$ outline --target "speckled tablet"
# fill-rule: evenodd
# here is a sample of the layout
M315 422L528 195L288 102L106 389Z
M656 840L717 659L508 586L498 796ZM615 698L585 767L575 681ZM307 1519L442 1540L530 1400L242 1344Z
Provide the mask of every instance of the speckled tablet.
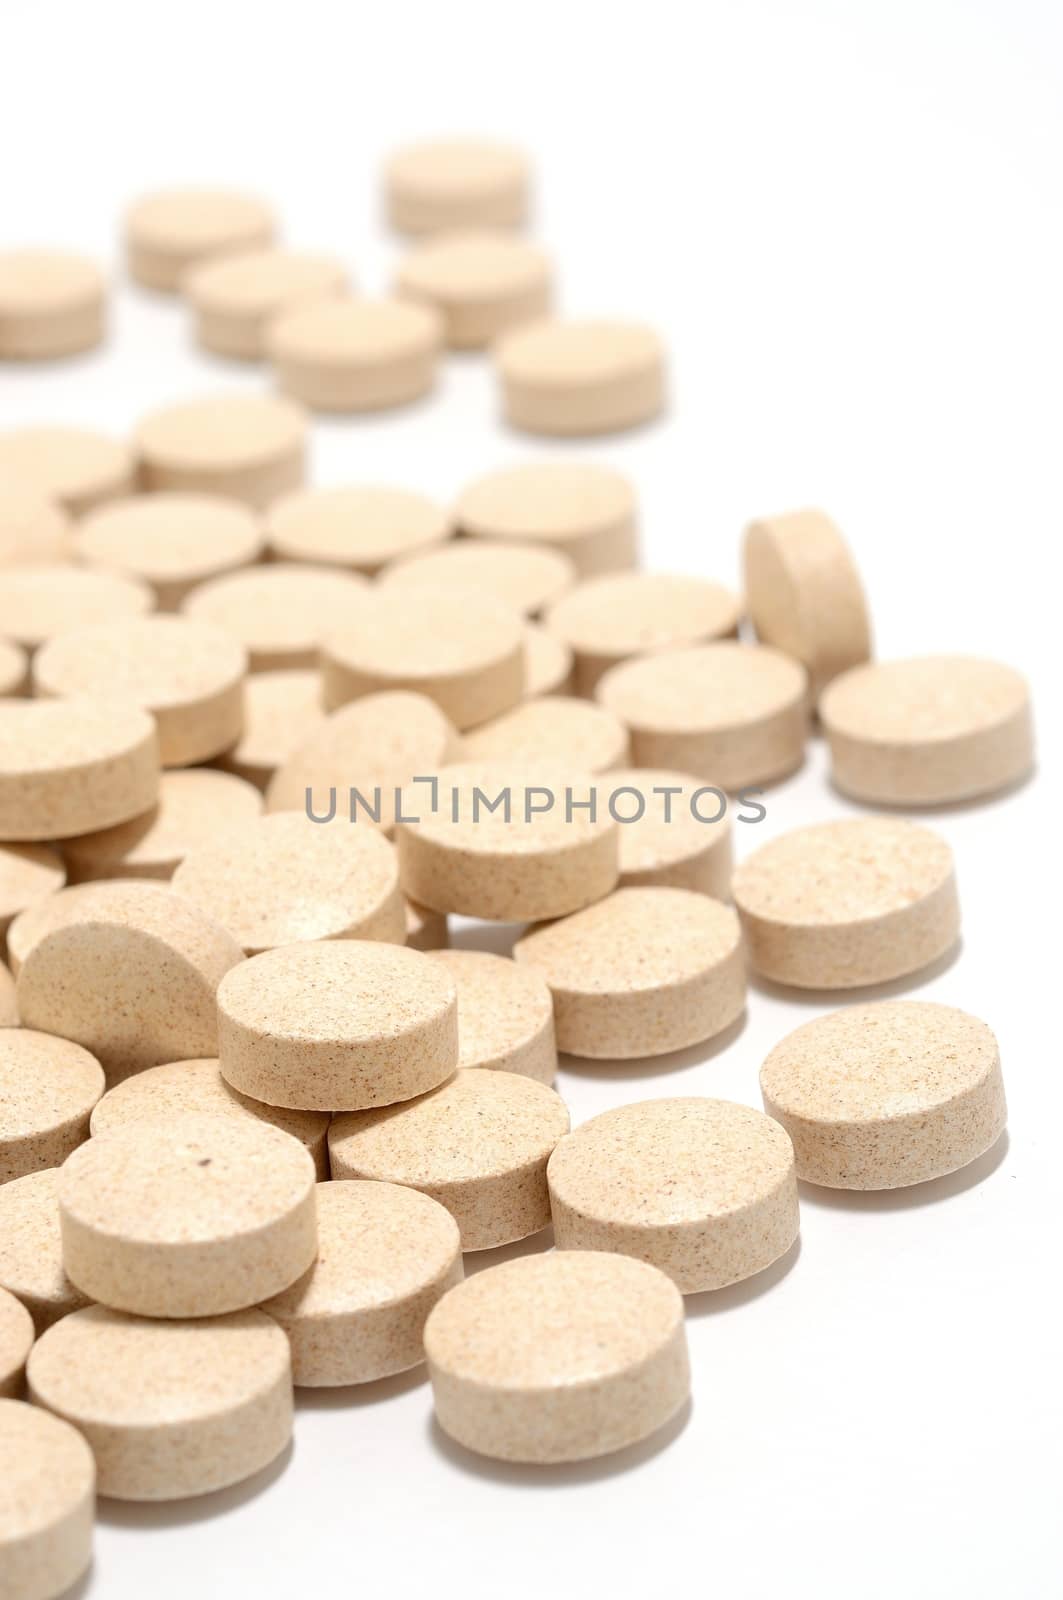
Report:
M443 341L443 319L430 307L397 300L359 300L336 297L288 312L270 324L265 345L281 390L316 411L345 413L383 410L411 403L428 393L435 383L437 364Z
M0 1184L39 1169L61 1165L69 1153L88 1138L90 1113L105 1090L103 1070L94 1055L71 1040L36 1031L30 1025L0 1030Z
M0 629L31 651L76 628L94 624L110 625L142 617L154 608L154 596L144 584L119 575L54 563L41 567L22 566L0 571Z
M11 1294L0 1285L0 1398L16 1398L21 1395L26 1358L34 1341L34 1325L28 1310Z
M320 675L313 667L253 672L245 684L244 729L237 743L217 760L217 765L264 790L273 774L310 736L326 715L321 702Z
M82 256L61 250L21 249L0 252L0 360L45 360L81 353L101 343L105 332L106 288L104 276L96 263Z
M145 416L136 431L136 444L140 455L142 484L146 489L215 494L232 497L256 509L264 509L275 499L300 487L304 477L306 427L302 411L285 399L262 394L238 392L214 395L169 406Z
M619 822L620 887L663 886L693 890L723 901L729 900L733 855L733 834L729 801L719 788L701 783L684 773L667 770L630 768L612 770L598 789Z
M552 1084L558 1067L551 994L545 982L535 972L519 967L514 961L483 951L459 949L437 951L432 958L442 963L454 981L458 998L459 1066L518 1072L546 1084Z
M433 306L444 319L446 344L455 349L482 349L507 331L547 314L552 300L552 267L545 252L521 239L486 230L451 232L431 239L411 252L400 264L395 282L399 295Z
M130 274L141 284L162 291L177 291L190 268L211 259L270 245L277 225L270 209L261 199L247 193L213 188L185 188L160 191L143 196L130 208L124 226Z
M14 917L65 886L66 871L62 857L56 850L41 844L0 845L0 936L5 933Z
M349 278L343 263L336 257L276 248L229 255L203 263L186 274L180 288L192 311L197 342L205 349L227 357L252 360L265 356L268 329L272 320L302 306L338 296L348 290Z
M531 176L527 159L522 151L501 142L477 138L443 138L416 143L398 150L389 159L385 172L385 196L390 223L400 232L421 235L475 227L516 228L525 220Z
M359 629L368 609L369 590L362 577L340 570L278 562L224 576L193 588L182 604L182 612L189 617L221 627L238 639L247 651L251 671L316 668L322 641L340 629Z
M582 577L631 568L636 564L638 547L636 494L631 483L618 472L604 466L572 461L535 461L497 470L468 484L458 499L455 514L461 533L485 539L540 543L569 557Z
M501 338L494 348L505 419L515 427L531 433L552 436L607 434L625 430L651 420L663 410L666 396L666 368L663 344L654 330L640 323L597 320L578 321L547 318L521 326Z
M569 767L591 774L605 773L626 761L630 755L627 731L623 723L608 710L574 697L551 696L530 700L466 733L464 740L464 755L471 762L497 762L516 768L528 763L551 766L559 770Z
M261 815L262 794L250 784L227 773L199 768L162 773L157 802L148 812L125 823L63 840L63 855L72 883L120 878L169 880L185 855L224 833L242 829Z
M78 517L100 504L133 491L137 467L132 449L123 441L91 430L61 425L44 424L20 427L0 434L0 468L58 501L67 513Z
M23 564L38 565L68 560L70 552L71 519L56 497L5 459L3 439L0 435L0 568Z
M385 586L419 584L433 587L450 585L480 590L523 614L533 616L573 586L576 570L568 557L539 545L468 540L457 540L435 550L399 559L388 567L381 578Z
M448 510L427 496L390 486L367 484L309 489L280 500L271 507L266 521L270 550L282 560L331 564L372 576L396 558L432 549L450 538L453 528Z
M95 1500L95 1468L92 1452L79 1431L34 1405L12 1399L0 1401L0 1453L5 1465L4 1495L0 1503L0 1565L3 1571L5 1600L53 1600L77 1582L91 1565Z
M88 1303L88 1298L71 1283L64 1270L57 1194L60 1168L45 1168L0 1186L0 1285L26 1306L38 1335L64 1315Z
M0 837L9 840L54 840L122 822L151 808L157 796L159 779L158 741L153 717L141 710L79 697L50 702L0 700Z
M244 567L258 560L263 542L262 527L254 512L232 500L207 494L158 492L115 501L89 514L76 529L74 545L78 558L88 567L115 572L140 581L150 587L159 611L175 611L195 585Z

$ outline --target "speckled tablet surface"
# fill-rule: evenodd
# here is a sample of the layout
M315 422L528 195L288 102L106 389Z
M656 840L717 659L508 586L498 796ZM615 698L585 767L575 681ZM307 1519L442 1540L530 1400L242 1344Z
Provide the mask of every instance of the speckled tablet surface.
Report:
M326 714L321 703L320 675L313 667L253 672L245 684L244 729L237 743L220 757L216 764L262 789L266 787L273 774L308 738Z
M265 356L268 327L273 319L299 307L342 294L348 289L348 273L341 260L332 256L276 248L231 254L205 263L186 273L180 290L192 309L196 339L205 349L224 356L253 360Z
M943 837L927 828L899 818L843 819L794 830L769 842L739 864L731 883L753 967L766 978L801 988L847 988L888 981L915 972L948 953L957 940L960 919L952 852Z
M25 1362L34 1341L34 1325L28 1310L9 1292L0 1285L0 1398L19 1398L22 1391Z
M689 1395L690 1379L682 1299L674 1284L652 1265L604 1252L555 1252L516 1259L484 1270L450 1292L430 1316L424 1336L438 1422L447 1434L470 1449L500 1460L545 1464L594 1458L630 1445L652 1434L677 1413Z
M178 188L146 194L134 203L126 217L125 234L130 274L143 285L165 291L178 290L187 271L204 261L270 244L277 226L271 210L261 199L243 192L212 188Z
M966 1166L993 1145L1005 1127L1006 1108L998 1044L989 1026L967 1012L932 1002L894 1001L848 1008L816 1018L793 1031L772 1050L761 1069L761 1086L767 1111L786 1128L795 1146L798 1176L814 1183L845 1189L886 1189L924 1182Z
M467 732L464 738L464 755L469 762L502 763L516 769L526 764L549 765L561 771L568 766L585 773L605 773L623 764L630 756L626 726L611 711L578 698L565 696L547 696L530 700Z
M729 900L733 853L733 834L729 804L719 788L700 783L686 774L669 770L628 768L611 771L599 787L619 822L620 887L664 886L693 890L724 901Z
M655 418L664 407L666 386L665 353L657 332L641 323L612 321L578 321L547 318L521 326L499 339L494 350L506 420L515 427L531 433L553 436L605 434L625 430Z
M69 1153L88 1137L89 1115L104 1091L104 1073L96 1057L68 1039L40 1032L29 1026L0 1029L0 1184L39 1169L61 1165Z
M86 906L90 908L98 897L98 884L91 883L83 885L71 885L48 896L15 918L8 929L7 948L7 960L12 972L16 976L29 951L46 933L78 920ZM104 900L109 896L111 890L103 890Z
M453 585L494 595L500 602L526 615L534 615L571 588L576 579L575 568L568 557L540 545L469 540L456 540L438 549L397 560L386 569L381 580L386 586L418 584L433 587Z
M254 563L262 550L263 534L260 522L251 510L230 499L207 494L161 492L113 501L88 515L77 527L73 542L78 559L89 567L118 573L138 580L151 588L158 610L174 612L195 585Z
M398 1183L422 1191L446 1207L458 1223L464 1252L490 1248L526 1237L547 1226L550 1219L545 1166L554 1147L569 1128L569 1114L561 1098L548 1086L519 1074L479 1068L462 1068L440 1087L398 1108L353 1112L334 1118L328 1135L333 1179L360 1178Z
M266 350L282 391L316 411L345 413L381 410L408 404L428 393L435 383L438 358L443 344L443 320L433 308L398 300L363 300L332 298L288 312L271 323L266 338Z
M553 993L558 1048L588 1058L621 1059L660 1055L713 1037L734 1022L745 1006L746 981L740 929L734 911L711 898L684 889L651 887L621 889L576 914L528 931L514 946L514 959L540 973Z
M175 1323L155 1321L94 1305L73 1314L52 1328L33 1350L29 1372L30 1389L36 1403L74 1424L92 1448L101 1495L132 1501L164 1501L199 1495L242 1481L274 1460L290 1441L292 1422L291 1368L286 1337L274 1322L259 1310L240 1311L226 1316Z
M547 314L552 298L552 269L548 255L522 239L491 231L463 231L446 233L415 248L399 265L395 284L400 295L433 306L444 319L446 344L455 349L481 349L509 330Z
M264 509L276 498L301 486L305 465L305 421L301 409L282 398L252 393L225 393L175 404L149 414L139 424L135 437L140 457L142 484L147 489L228 495L256 509Z
M300 1141L265 1121L186 1112L162 1122L128 1123L82 1145L62 1166L58 1192L64 1266L73 1283L100 1304L150 1317L179 1318L216 1315L250 1306L294 1282L312 1263L317 1247L314 1162Z
M454 1071L458 1058L457 999L451 977L426 955L394 945L348 940L292 945L256 956L221 984L218 996L220 1065L229 1085L268 1104L327 1110L392 1105L434 1088Z
M558 1067L550 989L536 973L518 966L514 961L480 950L439 950L432 958L442 963L454 981L458 996L459 1066L516 1072L552 1085Z
M110 499L131 493L135 483L136 465L133 451L124 441L87 429L51 424L41 424L14 429L0 434L0 471L6 471L58 501L67 513L77 517Z
M186 616L224 628L245 646L252 672L281 669L316 668L322 640L339 628L359 629L368 608L369 590L359 575L338 570L279 562L217 578L192 590L181 605Z
M186 854L229 830L240 830L260 816L263 802L259 790L243 780L224 772L197 768L164 772L160 778L158 798L153 808L128 822L64 840L62 850L72 883L128 877L169 880Z
M91 1564L95 1499L95 1469L92 1451L79 1431L34 1405L18 1400L0 1400L0 1453L5 1465L4 1495L0 1501L0 1560L3 1564L4 1592L14 1600L55 1600L81 1578Z
M294 1383L298 1386L336 1386L369 1382L409 1369L424 1361L423 1332L426 1317L444 1293L463 1278L458 1226L446 1209L419 1191L388 1183L348 1181L318 1184L319 1251L313 1267L289 1289L269 1299L262 1308L282 1326L291 1344Z
M477 138L442 138L416 143L396 151L387 162L384 178L386 204L391 225L401 232L419 235L472 227L515 228L525 220L531 179L528 161L522 151L502 142Z
M496 470L470 483L459 496L455 513L461 533L487 539L537 542L568 556L582 577L634 567L637 557L637 501L633 485L618 472L602 465L560 460L524 463Z
M0 630L31 651L63 634L87 624L118 624L125 620L140 618L153 609L154 599L146 585L119 575L56 563L35 567L25 565L0 571Z
M5 932L15 916L66 885L66 872L62 856L49 846L38 844L0 845L0 935Z
M101 343L105 328L106 286L103 273L94 261L70 252L52 249L19 249L0 252L0 361L44 360L77 354Z
M88 1298L68 1279L63 1266L58 1201L59 1168L47 1168L0 1185L0 1285L23 1304L31 1316L38 1335L69 1312L88 1303Z
M159 779L158 739L153 718L144 711L80 697L51 702L0 700L0 838L30 841L53 840L122 822L149 809L156 801Z
M328 563L372 576L394 559L438 546L451 537L453 523L446 508L426 496L393 486L369 484L308 489L278 501L270 509L266 522L270 550L282 560Z
M40 565L69 558L71 525L70 518L55 495L43 488L15 465L13 469L5 460L4 447L0 442L0 568L23 564Z

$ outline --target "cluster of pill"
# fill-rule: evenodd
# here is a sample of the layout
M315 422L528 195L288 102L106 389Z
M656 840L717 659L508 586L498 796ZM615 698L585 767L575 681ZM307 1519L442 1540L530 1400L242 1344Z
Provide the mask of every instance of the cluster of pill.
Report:
M816 1017L776 1045L760 1074L765 1110L696 1095L623 1104L574 1130L554 1083L559 1050L589 1060L654 1058L725 1035L746 1007L747 967L774 984L841 993L919 973L951 951L960 927L953 854L942 836L899 810L969 800L1021 781L1034 761L1029 695L1019 674L991 660L935 657L875 663L863 589L845 539L821 512L761 519L746 531L744 597L704 578L638 571L636 493L618 472L571 458L490 472L445 506L397 487L304 485L305 407L352 412L405 403L429 389L441 347L492 347L509 421L535 433L601 433L651 418L664 397L662 346L648 329L550 319L550 263L520 236L529 182L524 158L499 146L447 144L399 153L385 177L392 224L423 238L401 267L392 301L356 299L341 262L278 248L271 211L251 197L212 193L153 195L129 213L128 266L138 282L184 295L206 349L272 363L281 394L220 395L153 413L124 442L62 427L0 434L0 990L0 1395L0 1590L14 1600L46 1600L77 1579L90 1559L94 1492L138 1501L198 1495L249 1477L286 1448L295 1386L365 1384L427 1361L439 1425L466 1447L503 1460L548 1463L593 1457L645 1438L677 1413L689 1391L682 1297L740 1282L785 1256L798 1235L798 1180L856 1190L916 1184L960 1168L994 1145L1006 1116L995 1036L968 1013L919 1000L860 1003ZM103 275L70 257L0 255L0 360L51 357L92 346L104 331ZM829 742L835 786L858 802L889 809L783 833L733 867L731 811L801 766L815 719ZM511 957L448 946L448 915L521 925ZM539 1235L552 1223L555 1245L463 1277L463 1256Z

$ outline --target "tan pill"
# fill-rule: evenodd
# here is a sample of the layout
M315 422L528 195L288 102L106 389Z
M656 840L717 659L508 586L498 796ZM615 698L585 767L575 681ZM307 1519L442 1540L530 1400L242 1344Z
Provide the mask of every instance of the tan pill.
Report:
M263 511L273 500L298 488L305 477L306 427L302 411L283 398L251 393L229 393L181 403L153 412L141 421L136 433L143 487L149 490L215 494L232 498Z
M15 981L8 967L0 961L0 1028L19 1027L19 1022Z
M278 249L270 249L230 255L207 262L189 271L180 287L192 310L197 341L204 348L223 356L254 360L266 355L267 330L272 320L301 306L340 295L348 289L348 274L342 262L335 257Z
M161 777L157 802L150 811L123 824L64 840L63 854L72 883L121 878L169 880L186 855L224 832L242 829L261 815L262 797L257 789L230 774L200 769L166 771Z
M736 634L741 610L740 598L721 585L704 579L652 573L619 573L585 581L549 607L544 618L546 629L562 638L573 651L577 692L589 696L608 669L630 658L697 644Z
M189 269L214 258L240 253L270 245L277 227L271 210L257 197L234 191L189 188L162 191L146 195L134 204L126 217L125 238L130 273L140 284L163 291L177 291Z
M1028 775L1034 762L1034 741L1029 687L1021 675L1006 665L985 659L949 656L900 660L857 667L834 680L821 700L821 718L831 751L832 777L839 788L860 800L887 805L930 805L966 801L1007 787Z
M441 709L424 695L399 690L366 695L328 715L275 773L267 791L267 810L308 810L315 818L327 819L334 810L336 818L364 828L375 823L389 834L394 828L397 792L419 775L431 775L460 756L463 743Z
M29 841L54 840L122 822L149 809L156 801L159 779L158 741L153 718L141 710L78 696L55 702L0 700L0 839Z
M395 1105L437 1086L454 1072L458 1059L457 1002L453 982L440 965L421 953L393 945L349 940L290 945L252 958L223 981L218 994L220 1068L227 1082L242 1093L274 1105L326 1110Z
M62 698L84 694L116 706L141 708L151 714L156 724L161 764L167 767L181 767L208 760L235 744L243 726L243 686L248 660L243 646L222 628L180 616L153 616L78 627L51 640L37 652L32 670L38 696Z
M94 262L73 253L50 250L27 249L0 252L0 360L45 360L80 353L97 345L104 339L106 290L103 274Z
M532 617L573 585L576 570L566 556L532 545L490 543L485 541L459 540L436 550L396 561L385 570L380 582L386 587L416 585L434 587L456 586L470 590L480 590L520 613Z
M310 489L284 498L271 507L266 520L270 549L281 560L330 564L373 576L395 558L434 548L450 538L453 530L450 516L445 508L423 495L388 486L364 485Z
M225 629L246 648L251 672L316 667L322 640L338 629L360 627L370 592L363 579L349 572L284 563L276 563L218 578L195 588L181 605L184 615Z
M154 608L153 595L145 585L120 575L55 564L41 567L23 566L0 572L0 628L30 651L86 624L114 625L143 616Z
M527 463L491 473L471 483L460 496L455 513L461 533L491 540L539 543L570 558L582 578L635 566L638 545L636 496L630 481L608 467L566 461Z
M935 1003L908 1001L850 1007L810 1021L793 1031L769 1054L760 1072L765 1109L785 1128L793 1141L800 1178L829 1187L860 1190L888 1189L924 1182L967 1166L996 1142L1006 1124L1006 1108L997 1041L987 1025L965 1012Z
M546 1085L515 1073L464 1067L442 1086L400 1107L353 1112L334 1118L329 1133L330 1161L334 1179L359 1178L392 1182L420 1190L447 1208L459 1225L463 1252L491 1248L535 1234L550 1223L545 1170L551 1151L570 1126L567 1109L558 1095Z
M63 859L55 850L40 844L0 845L0 936L4 935L13 919L23 911L65 886L66 874Z
M428 393L435 384L437 364L443 341L443 321L434 309L397 300L362 301L336 298L292 311L271 323L265 344L281 390L316 411L344 413L374 411L406 405Z
M700 784L683 773L659 769L616 769L598 788L619 821L620 887L662 886L696 891L722 901L729 900L733 857L732 830L726 799L719 789Z
M665 405L665 358L662 344L655 331L639 323L545 319L521 327L501 338L494 350L506 421L530 433L554 436L607 434L631 428L657 417Z
M445 950L449 944L449 930L447 916L434 912L406 898L405 902L406 922L406 943L408 948L423 951Z
M425 1345L439 1426L464 1447L498 1460L547 1464L588 1459L630 1446L656 1432L680 1410L689 1395L690 1379L682 1299L674 1284L654 1267L626 1257L598 1252L554 1252L515 1259L480 1272L452 1290L432 1313L425 1330Z
M58 1201L59 1168L53 1167L31 1173L0 1186L0 1285L24 1305L31 1316L38 1336L55 1321L87 1303L87 1297L69 1281L63 1266Z
M57 498L43 490L32 478L22 475L17 468L11 469L4 460L5 441L0 437L0 569L23 564L34 566L66 561L70 554L70 518Z
M321 685L319 672L311 668L252 672L245 684L244 729L237 743L217 760L217 765L261 789L265 789L274 773L310 736L326 715L320 700Z
M200 583L247 566L258 559L264 541L260 523L250 510L220 496L186 493L157 493L116 501L90 514L79 525L73 542L78 559L87 566L135 578L150 588L159 611L176 611L190 591Z
M770 647L721 642L637 658L610 669L597 686L597 700L629 727L635 766L681 770L731 791L782 779L802 765L808 726L806 673L800 664Z
M861 579L845 539L827 516L817 511L804 511L756 521L746 530L744 546L744 578L750 614L759 640L785 652L805 665L815 697L835 675L869 658L871 651L871 625Z
M550 695L568 695L573 689L573 654L566 644L537 624L527 623L524 630L525 699L533 699Z
M87 429L50 425L20 427L0 435L0 469L59 502L66 512L76 517L109 500L132 492L137 470L134 455L127 443Z
M644 1101L615 1108L591 1119L561 1141L550 1159L548 1175L556 1244L562 1250L613 1251L651 1263L669 1276L684 1295L720 1288L759 1273L786 1253L798 1235L799 1221L793 1146L778 1122L747 1106L717 1099L687 1097Z
M949 952L958 937L960 916L951 848L936 832L905 820L878 817L841 820L793 830L767 843L738 865L733 878L733 891L753 967L766 978L800 988L839 989L884 982L918 971Z
M188 1113L162 1121L114 1128L77 1149L62 1168L58 1193L65 1270L76 1285L100 1304L150 1317L180 1318L216 1315L254 1305L296 1280L313 1261L317 1247L313 1160L298 1140L263 1121Z
M201 1495L244 1480L276 1459L290 1441L292 1422L291 1364L286 1337L273 1321L257 1309L182 1323L152 1321L95 1305L76 1312L49 1330L33 1351L29 1367L30 1390L36 1403L74 1424L92 1448L101 1495L132 1501L163 1501Z
M573 915L530 931L514 946L514 958L542 975L553 995L557 1041L560 1050L591 1059L627 1059L665 1054L706 1040L722 1032L741 1015L745 1005L746 983L740 928L734 912L706 896L679 888L625 888Z
M557 1068L552 999L549 988L536 972L518 967L513 960L475 950L439 950L431 958L442 963L452 977L458 995L459 1067L490 1069L518 1073L549 1085L553 1083Z
M34 1030L28 1025L0 1030L0 1184L44 1168L60 1166L69 1154L89 1137L89 1118L105 1087L103 1068L93 1054L65 1038Z
M0 1503L0 1569L3 1575L5 1600L55 1600L83 1576L91 1564L95 1499L95 1468L92 1452L79 1431L37 1407L14 1399L0 1401L0 1455L5 1465L4 1495Z
M338 1386L375 1381L418 1365L424 1360L423 1325L434 1304L463 1276L459 1231L450 1213L426 1195L391 1183L350 1182L318 1184L319 1255L317 1261L297 1283L264 1303L263 1309L283 1327L291 1346L294 1383L298 1386Z
M375 830L338 820L334 826L317 825L302 811L288 811L255 819L235 834L224 834L191 850L173 874L173 887L229 932L248 955L304 940L331 939L378 940L402 944L405 938L405 910L399 891L398 866L394 848Z
M523 152L502 143L483 139L453 138L421 142L394 152L385 169L385 194L390 223L398 231L415 235L440 233L469 228L517 228L526 218L531 174Z
M546 253L521 239L490 231L445 233L413 250L400 265L395 282L399 295L433 306L443 318L446 344L457 349L482 349L505 332L546 315L552 302L552 268Z
M406 689L432 698L459 731L507 711L522 698L524 683L523 640L520 615L488 595L457 587L435 590L418 587L380 588L350 627L336 628L323 639L321 658L325 705L332 709L373 691Z
M218 1055L215 992L222 975L244 958L237 942L189 901L163 884L125 880L80 886L75 917L38 936L21 960L18 975L18 1005L23 1024L80 1043L101 1061L110 1085L147 1067L174 1060Z
M22 1393L25 1362L34 1341L34 1325L30 1314L20 1302L4 1288L0 1287L0 1398L16 1398ZM0 1565L3 1559L0 1545Z
M516 768L529 763L563 769L567 767L593 774L608 772L630 758L628 734L624 724L608 710L573 697L550 696L528 701L468 732L464 738L465 757L471 762L498 762Z
M8 929L7 958L12 972L16 977L30 950L45 934L79 920L85 907L90 908L99 897L95 882L82 885L72 885L53 893L18 915ZM105 890L103 896L108 897L111 891Z
M139 1073L105 1093L94 1109L90 1122L92 1136L105 1136L116 1129L139 1126L150 1139L150 1125L190 1113L261 1121L274 1125L301 1143L313 1159L318 1179L328 1177L327 1132L329 1120L327 1113L269 1106L236 1092L222 1078L217 1058L168 1062Z
M439 777L434 796L428 785L418 785L403 797L403 819L396 828L401 884L407 896L433 909L498 921L525 921L565 915L595 901L615 887L618 874L618 826L598 804L593 780L573 772L496 764L466 764L447 768Z

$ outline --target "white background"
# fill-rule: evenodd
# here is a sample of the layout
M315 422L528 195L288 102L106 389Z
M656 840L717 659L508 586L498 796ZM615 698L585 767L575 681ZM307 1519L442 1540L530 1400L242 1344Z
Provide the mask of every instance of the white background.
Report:
M829 509L853 541L872 599L880 654L959 649L1001 656L1034 678L1042 746L1041 775L1014 796L933 818L955 847L966 919L960 959L906 991L974 1009L999 1033L1011 1109L1010 1140L971 1170L917 1191L877 1197L804 1192L800 1255L748 1284L689 1302L695 1401L681 1427L627 1456L559 1472L496 1468L448 1445L434 1430L422 1373L363 1391L300 1396L293 1455L261 1482L199 1504L148 1509L102 1503L92 1597L289 1596L314 1593L437 1596L665 1595L683 1586L735 1600L1043 1596L1058 1592L1060 1087L1058 826L1051 787L1058 673L1063 240L1060 10L1048 0L901 0L502 4L44 4L7 6L1 39L2 243L68 243L116 259L119 212L140 189L174 181L242 181L273 196L292 242L348 255L366 292L385 286L398 251L378 221L377 179L383 152L414 135L475 130L515 138L533 151L540 179L537 230L557 255L566 309L643 316L663 329L674 359L673 409L661 426L580 450L622 466L642 491L646 563L737 580L740 529L751 516L813 503ZM180 307L121 288L109 349L63 367L0 377L0 426L41 417L125 430L147 406L264 377L195 355ZM432 402L383 420L325 423L314 430L317 481L393 480L450 497L469 476L542 449L501 429L489 366L455 358ZM653 1067L578 1066L558 1079L576 1121L623 1100L681 1091L758 1102L757 1068L774 1041L832 1002L752 990L746 1026L722 1048ZM815 747L803 774L771 794L768 823L738 830L743 852L790 825L844 813Z

